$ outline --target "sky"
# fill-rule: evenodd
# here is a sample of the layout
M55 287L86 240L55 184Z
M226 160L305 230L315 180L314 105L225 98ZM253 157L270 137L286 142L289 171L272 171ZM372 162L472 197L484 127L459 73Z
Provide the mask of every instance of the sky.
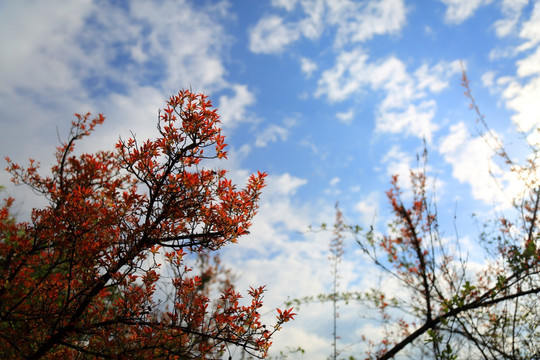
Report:
M540 1L519 0L300 0L214 1L208 0L118 1L92 0L62 1L0 0L0 154L24 165L29 157L40 161L45 170L52 164L55 145L67 136L74 113L103 113L107 120L80 148L85 151L111 149L120 136L127 138L132 130L139 139L154 137L158 109L165 107L165 99L184 88L207 94L219 110L230 158L221 164L240 185L255 170L268 172L268 179L250 235L222 251L222 258L239 275L238 288L267 284L266 310L270 312L287 300L331 291L332 280L328 255L329 233L308 231L308 227L333 222L335 205L338 201L348 222L383 232L390 217L386 195L392 174L399 174L406 191L408 170L418 166L417 155L428 149L428 173L434 187L443 230L454 236L454 222L463 242L472 244L477 231L470 215L474 213L487 216L509 205L506 201L519 191L506 171L495 160L461 86L462 69L466 69L472 91L494 135L508 146L518 159L524 157L522 130L531 142L537 138L529 132L540 124ZM297 318L276 336L272 353L300 346L306 350L305 359L325 359L331 352L331 304L313 304L300 307ZM364 290L381 284L350 238L340 268L340 290ZM375 332L360 306L341 304L338 330L343 354L359 354L361 334ZM19 216L24 218L32 207L44 204L28 189L11 187L9 174L1 172L0 182L18 201Z

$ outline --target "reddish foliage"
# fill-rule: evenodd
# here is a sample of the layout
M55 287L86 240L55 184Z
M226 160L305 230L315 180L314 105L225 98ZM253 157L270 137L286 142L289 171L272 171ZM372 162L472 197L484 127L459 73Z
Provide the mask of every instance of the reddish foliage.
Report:
M265 173L253 174L244 189L238 189L226 176L226 171L208 169L200 166L205 159L226 158L224 138L219 127L219 116L206 96L184 90L169 99L158 120L159 138L140 143L134 138L118 142L115 152L101 151L91 154L74 155L74 144L104 121L104 116L76 115L68 141L57 148L56 163L49 176L40 176L35 160L23 168L7 159L14 183L27 185L48 199L49 207L33 210L30 223L17 223L9 213L13 199L8 199L0 211L0 349L4 358L78 358L211 359L226 351L229 344L238 345L251 354L264 357L271 343L271 334L293 317L291 310L279 311L277 323L271 332L262 324L258 310L262 305L264 287L249 290L251 303L242 306L239 294L229 286L213 307L199 276L190 276L184 260L185 254L216 250L245 234L256 211L260 192L264 185ZM174 275L169 282L169 303L158 296L157 287L168 279L162 275L164 266L172 267Z

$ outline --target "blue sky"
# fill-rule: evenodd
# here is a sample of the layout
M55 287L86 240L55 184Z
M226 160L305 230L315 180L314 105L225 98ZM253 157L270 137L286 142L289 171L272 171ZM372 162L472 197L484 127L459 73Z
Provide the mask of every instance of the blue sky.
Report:
M424 138L430 157L428 172L436 187L439 212L448 235L452 237L454 212L465 244L472 244L476 231L470 219L473 212L489 217L494 207L505 209L505 199L519 191L505 170L491 160L492 152L478 132L478 125L460 86L461 64L466 68L475 97L497 137L508 144L518 158L524 156L516 128L529 132L540 123L540 2L524 0L444 0L434 1L380 0L135 1L18 1L0 2L0 154L22 163L31 156L49 167L59 136L65 138L74 112L103 112L107 122L82 147L85 151L112 147L119 136L128 137L131 129L140 138L153 137L157 112L168 96L185 87L208 94L220 112L230 152L228 162L221 163L239 183L253 170L269 172L268 184L250 236L224 251L223 256L240 275L239 288L268 284L267 306L270 311L284 300L329 291L331 280L328 259L328 234L306 233L307 226L333 222L333 206L338 200L349 222L366 227L372 224L381 232L389 219L385 195L392 174L399 173L404 180L409 168L417 166L416 155L422 151ZM323 359L331 352L331 306L313 305L301 309L297 320L276 337L275 350L301 345L308 351L306 359ZM341 268L341 288L356 290L376 286L374 273L351 242ZM360 352L359 337L373 326L362 320L362 309L354 306L341 308L342 345L351 353ZM18 200L21 217L39 202L28 190L9 186L9 175L1 173L0 181ZM504 189L504 195L489 175L490 168Z

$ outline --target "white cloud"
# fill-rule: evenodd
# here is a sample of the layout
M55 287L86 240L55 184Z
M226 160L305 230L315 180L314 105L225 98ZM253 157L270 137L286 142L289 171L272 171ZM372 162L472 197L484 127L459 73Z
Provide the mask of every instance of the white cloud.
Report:
M278 141L279 140L284 141L287 139L289 132L287 128L274 124L270 124L262 131L257 135L255 143L256 147L266 147L269 143Z
M512 120L518 127L520 129L527 132L540 126L540 120L538 116L540 113L540 103L538 100L540 97L540 76L536 76L529 81L529 82L522 85L517 80L513 79L507 86L503 93L503 96L506 100L506 104L508 108L513 110L517 113L512 116Z
M418 82L417 88L420 90L428 90L434 93L440 92L448 86L448 78L455 74L461 73L461 67L459 61L454 61L452 62L440 62L430 68L426 63L422 65L415 71L414 75Z
M537 47L536 51L524 59L520 60L516 62L517 68L517 75L520 77L526 77L536 75L536 76L540 75L540 47Z
M501 59L513 57L516 55L517 51L514 49L510 47L496 47L492 49L491 49L489 53L489 60L493 61Z
M151 87L135 87L128 95L120 94L112 94L108 99L100 101L97 107L101 109L106 117L105 123L101 126L97 128L93 141L84 144L84 150L89 151L94 151L97 149L107 149L117 142L119 136L125 139L131 136L131 133L135 134L139 140L144 139L153 138L158 134L156 129L158 109L165 107L167 99L163 97L162 92L155 88Z
M395 133L402 133L406 135L411 135L426 139L426 141L431 142L433 133L439 128L438 125L432 122L436 111L436 106L435 101L423 101L419 104L410 104L405 108L398 111L384 111L378 114L377 121L376 130L380 132Z
M354 117L354 108L353 110L352 108L345 112L338 112L336 115L337 118L342 122L346 124L351 124Z
M498 78L497 83L502 89L502 97L506 100L506 107L516 112L512 117L513 121L520 130L528 132L540 126L540 119L537 117L540 112L540 103L538 100L540 97L540 46L536 50L526 57L521 59L516 62L516 67L517 77L513 77L507 76ZM534 41L540 41L540 35ZM540 5L536 8L540 9Z
M328 22L337 27L337 33L335 41L337 46L342 46L349 43L363 42L372 39L375 35L393 34L397 33L406 24L406 8L403 0L387 0L373 1L364 2L350 1L331 1L327 3L328 9Z
M302 359L319 360L324 360L328 359L327 354L332 345L327 336L322 336L312 333L313 326L318 326L312 323L310 326L299 327L298 329L286 329L282 331L275 336L274 343L279 345L281 348L296 349L303 346L305 353ZM298 324L303 317L311 317L312 313L312 306L299 313L295 320ZM279 358L277 351L273 352L271 349L270 354L271 358ZM288 351L284 351L285 355Z
M323 72L318 82L318 88L315 94L317 96L326 95L329 100L335 102L345 100L354 93L359 91L362 87L368 84L367 54L361 50L357 50L349 52L342 52L337 59L336 63L333 68Z
M375 62L369 62L367 54L359 48L349 52L344 52L339 55L333 68L323 72L319 81L316 96L324 95L332 102L344 101L354 95L361 95L366 88L385 92L386 96L379 105L376 112L376 131L396 133L402 132L406 134L425 138L430 142L433 132L437 130L437 125L432 122L436 108L436 103L432 100L425 99L428 95L437 93L447 87L449 78L453 75L460 72L459 62L440 62L431 67L425 64L421 66L412 74L408 73L404 63L399 59L392 57Z
M271 2L272 6L277 7L281 7L288 11L292 11L295 7L298 1L299 0L272 0Z
M266 191L273 195L276 194L281 195L285 195L289 196L295 194L298 188L306 184L308 180L296 177L295 177L287 173L279 176L270 176L268 182L268 187Z
M287 45L298 40L300 34L298 29L296 26L284 23L283 19L279 16L275 15L270 15L261 19L250 32L249 49L255 53L281 53Z
M49 164L57 144L57 126L62 137L65 133L62 124L69 124L75 112L84 112L95 109L88 101L88 92L81 84L80 76L71 64L75 63L84 68L88 65L84 52L79 46L72 35L81 31L84 26L85 15L92 11L94 6L91 1L86 1L65 3L61 1L39 2L18 1L2 3L0 13L0 120L2 127L0 134L0 143L3 147L3 156L9 155L12 160L25 164L28 158L32 157L44 164ZM0 176L1 184L9 186L10 182L6 171L1 171ZM22 213L27 214L35 203L33 199L25 202ZM13 194L25 191L18 187Z
M340 182L340 178L338 177L334 177L330 180L329 185L331 186L335 186Z
M519 34L520 38L524 40L520 45L505 51L512 56L523 54L524 56L516 60L516 76L499 76L494 72L487 72L482 78L484 85L489 87L490 93L500 93L507 108L516 112L512 116L512 120L518 131L531 132L528 136L527 140L532 143L538 140L538 135L532 131L540 126L540 120L537 116L540 112L540 104L539 100L540 94L540 3L536 2L529 19L523 22ZM503 10L510 14L520 17L525 1L512 2L506 0L503 4Z
M195 91L214 91L228 86L224 78L225 70L221 56L230 40L216 19L225 16L217 4L200 12L184 1L164 1L157 3L138 1L130 2L128 8L124 9L107 2L96 4L90 1L83 1L72 5L36 2L31 5L21 1L11 3L2 9L0 62L3 70L0 74L0 93L4 99L10 96L31 96L37 100L47 98L49 108L56 106L65 109L66 97L70 98L68 104L89 102L90 96L107 98L111 93L137 92L136 87L152 86L162 91L164 98L181 88L192 86ZM122 67L114 64L118 57L123 57L125 61ZM191 40L179 43L184 37Z
M326 6L324 0L302 0L301 2L303 11L306 13L306 17L299 21L298 24L299 29L304 36L309 39L312 40L318 39L321 35L325 27L324 18Z
M316 70L317 70L317 64L313 61L307 58L303 57L300 60L301 70L308 78L311 77L312 73Z
M293 117L288 117L283 120L283 125L272 124L268 125L265 129L258 133L256 137L255 144L258 147L264 147L273 142L280 141L278 140L284 141L288 138L291 128L297 124L297 120Z
M234 126L237 122L248 121L246 108L255 103L255 98L254 94L250 92L246 85L231 85L235 93L233 97L231 97L224 95L219 98L219 112L221 121L224 126Z
M225 4L221 2L200 11L186 1L174 1L168 0L159 3L142 1L130 3L132 17L143 24L136 34L124 40L124 42L137 44L142 36L144 48L149 58L165 62L165 73L162 78L163 88L169 91L173 91L180 87L191 87L196 91L210 91L228 86L224 78L226 71L221 57L224 49L230 44L231 40L218 20L228 17ZM126 27L134 19L127 18L122 23ZM118 17L111 20L118 23ZM182 41L189 38L191 41ZM118 35L115 40L118 41Z
M90 1L79 2L75 5L47 3L45 7L38 2L31 5L20 2L13 3L2 13L2 21L0 61L4 70L0 75L0 92L10 92L15 88L27 90L63 102L62 95L67 92L71 98L85 101L90 97L106 97L113 92L126 93L137 87L151 86L160 89L166 97L181 88L191 88L195 91L215 91L228 87L222 56L223 52L231 42L219 20L228 17L223 3L217 3L200 11L185 1L166 1L157 2L133 1L125 9L108 2L96 4ZM124 60L123 64L118 67L117 60L121 56ZM191 39L186 42L179 39Z
M380 201L379 196L379 192L373 192L363 197L360 201L355 204L354 209L360 213L359 218L359 225L365 228L369 228L369 226L373 225L379 212L379 205Z
M519 34L520 38L524 40L521 45L512 48L507 51L514 56L519 55L524 55L516 61L516 76L503 76L497 77L494 72L489 72L483 76L484 83L489 84L491 93L498 92L501 94L507 108L513 111L512 120L518 131L524 131L528 135L527 139L530 143L534 143L539 140L537 133L532 131L540 127L540 120L538 116L540 112L540 73L540 3L536 2L529 19L523 22ZM518 12L522 10L523 4L521 1L515 4L516 10L512 11Z
M33 89L37 92L54 93L61 91L77 89L78 80L68 61L79 61L84 62L83 53L71 34L80 32L84 25L84 18L95 7L90 0L73 3L67 3L59 1L29 3L24 1L3 3L2 8L0 26L0 65L2 69L0 73L0 93L10 92L14 88L28 88Z
M473 15L476 10L482 6L489 4L492 0L439 0L447 6L447 9L445 15L445 22L452 24L458 24L466 20Z
M337 47L341 47L347 44L367 41L378 35L397 34L406 23L406 9L404 0L373 0L362 2L347 0L336 1L322 0L300 0L301 8L304 15L299 21L287 21L280 16L274 14L264 15L250 32L250 50L256 53L281 53L289 45L298 40L302 36L312 40L319 39L326 26L337 28L334 42ZM296 9L298 1L280 0L273 0L272 5L286 10L290 12Z
M540 3L536 2L533 9L530 19L523 24L520 33L520 37L527 40L524 44L521 45L518 49L523 51L531 48L540 42Z
M406 182L409 180L411 165L413 158L409 153L402 151L397 145L393 145L390 149L382 158L381 163L387 164L386 173L388 177L395 175L398 175L399 179Z
M491 71L487 71L489 72L484 73L481 78L483 86L484 86L491 89L492 88L495 86L495 72Z
M329 187L324 190L323 191L324 194L331 197L336 198L338 198L341 193L340 189L337 185L339 184L341 180L339 177L335 176L328 182Z
M370 73L370 80L374 89L383 89L387 91L387 95L380 106L385 110L394 109L405 106L412 100L422 97L422 92L415 86L414 79L408 74L404 62L394 57L392 57L379 64L370 64L367 69Z
M491 138L488 134L481 137L471 137L464 123L460 122L452 126L448 135L443 138L438 151L443 155L446 161L452 165L453 169L452 175L459 181L470 185L472 194L475 199L483 201L487 203L499 202L502 198L501 189L494 180L494 176L500 179L503 174L502 169L493 162L494 148L495 144L488 145ZM499 137L494 132L494 136Z
M522 12L524 8L529 2L529 0L502 0L502 11L505 16L503 19L497 20L494 24L495 31L498 37L502 37L507 36L515 30L517 24Z

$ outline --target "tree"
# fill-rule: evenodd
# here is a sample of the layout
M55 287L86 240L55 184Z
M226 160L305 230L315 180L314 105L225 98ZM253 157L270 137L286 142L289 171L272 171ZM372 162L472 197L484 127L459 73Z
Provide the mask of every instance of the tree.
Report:
M440 233L436 208L427 188L425 167L411 172L412 198L408 206L403 199L397 176L392 178L392 187L387 194L394 217L387 234L379 237L370 230L358 243L371 260L399 283L404 296L380 293L372 297L386 324L384 339L369 356L378 359L389 359L411 347L432 355L435 359L454 359L461 357L484 359L537 359L540 355L540 347L537 342L540 326L536 310L540 296L540 253L537 249L540 221L540 191L537 175L537 166L540 153L540 143L527 143L531 153L524 164L518 164L508 155L500 141L492 135L472 95L465 72L463 72L462 84L481 125L496 146L494 150L520 182L522 189L521 195L514 199L515 221L501 215L496 219L493 231L480 233L479 242L486 251L483 269L474 273L468 269L467 257L459 251L452 251L448 242ZM459 249L459 238L455 237L455 249Z
M214 251L246 234L256 210L266 173L252 174L245 188L238 190L223 170L204 168L205 160L226 158L225 143L219 127L219 115L205 95L182 91L167 100L167 106L158 116L158 138L141 143L134 138L118 141L116 150L75 155L75 144L105 120L101 114L92 119L90 114L76 116L67 141L56 149L56 162L49 176L40 175L38 162L31 160L26 169L7 159L14 183L27 185L35 192L47 198L49 205L42 209L33 209L30 222L16 222L10 211L14 199L7 199L0 211L0 351L4 358L129 359L216 359L232 345L258 357L264 357L271 343L272 334L293 317L292 309L278 311L276 324L271 329L262 324L258 310L262 305L264 286L248 290L250 301L242 301L241 295L229 285L213 303L206 288L204 276L192 275L185 261L187 255ZM158 291L159 286L165 286L167 294Z
M352 236L370 262L380 269L383 282L393 284L392 290L376 288L363 292L336 292L295 300L299 304L316 300L335 303L336 299L347 302L352 300L362 302L376 310L382 334L382 341L362 337L367 346L365 356L370 359L390 359L401 355L413 358L450 359L540 359L540 321L537 310L540 303L540 253L538 243L540 235L540 185L538 177L538 162L540 155L540 144L527 142L530 154L521 165L506 153L503 145L491 132L472 95L466 74L463 73L462 84L483 129L480 135L490 137L490 144L496 144L495 152L521 185L521 194L513 200L513 212L506 212L507 216L500 215L490 224L486 224L478 239L479 247L485 249L485 262L479 271L471 271L468 255L461 252L459 236L452 239L440 233L439 217L434 199L428 185L428 176L426 172L427 151L425 151L417 169L410 172L411 188L405 196L397 176L392 177L390 190L386 193L393 216L388 228L380 233L372 228L364 233L358 226L344 225L341 212L337 209L336 229L340 238L346 233Z
M537 188L528 189L527 195L517 207L522 215L515 223L502 217L498 219L500 227L495 235L482 234L480 240L489 253L484 269L474 273L468 270L467 257L457 251L452 251L447 240L440 234L436 210L426 190L426 174L422 170L411 172L413 195L410 205L405 205L397 176L392 178L392 187L387 193L394 216L388 235L378 236L369 231L363 239L357 238L357 242L372 261L397 282L399 289L393 295L375 289L364 297L372 300L383 318L384 338L380 344L371 343L370 359L390 359L402 352L429 354L436 359L455 359L463 357L470 359L537 359L540 355L540 348L536 341L540 328L535 309L539 299L540 287L540 254L536 249L539 222L537 214L540 194Z

